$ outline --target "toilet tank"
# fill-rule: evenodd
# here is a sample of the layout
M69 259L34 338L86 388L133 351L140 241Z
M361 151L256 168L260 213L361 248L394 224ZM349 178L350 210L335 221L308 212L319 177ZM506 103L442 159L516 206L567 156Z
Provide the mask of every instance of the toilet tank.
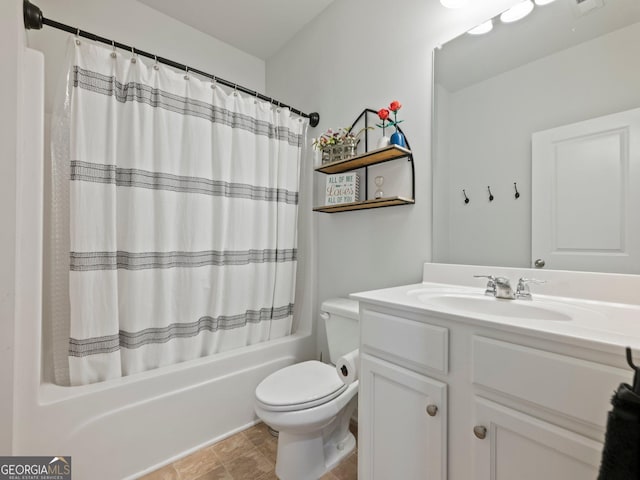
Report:
M325 324L331 364L335 364L340 357L353 350L359 347L359 305L358 301L344 298L337 298L324 301L321 306L321 317Z

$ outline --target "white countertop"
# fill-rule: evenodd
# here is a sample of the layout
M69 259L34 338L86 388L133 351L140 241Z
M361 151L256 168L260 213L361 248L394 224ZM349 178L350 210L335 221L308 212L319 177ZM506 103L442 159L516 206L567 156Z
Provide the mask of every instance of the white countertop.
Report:
M424 282L415 284L357 293L349 296L354 299L371 304L394 308L399 310L467 323L477 324L502 330L564 342L622 355L626 346L636 350L635 357L640 350L640 304L620 303L532 293L533 300L505 300L486 297L487 302L515 302L513 306L534 306L568 315L572 320L555 320L531 318L518 318L509 316L486 314L480 311L468 312L455 307L429 302L429 296L467 295L478 298L484 296L484 288L433 282Z

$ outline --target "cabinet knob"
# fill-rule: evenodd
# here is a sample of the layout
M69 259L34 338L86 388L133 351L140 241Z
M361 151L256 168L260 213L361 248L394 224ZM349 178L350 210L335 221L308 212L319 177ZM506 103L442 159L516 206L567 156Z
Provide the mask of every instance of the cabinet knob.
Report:
M474 435L479 439L485 439L486 437L487 431L486 427L482 426L474 426L473 431Z
M426 407L426 410L429 416L433 417L437 414L438 410L438 409L437 405L435 405L431 404Z

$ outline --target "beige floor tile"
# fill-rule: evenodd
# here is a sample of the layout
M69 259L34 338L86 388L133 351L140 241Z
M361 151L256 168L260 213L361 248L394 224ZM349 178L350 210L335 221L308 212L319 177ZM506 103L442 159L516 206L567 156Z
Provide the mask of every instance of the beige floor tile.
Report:
M273 438L267 440L256 447L271 463L275 465L276 460L277 456L277 439Z
M245 453L255 448L253 444L243 432L241 432L209 447L208 450L213 451L220 461L224 464Z
M256 446L258 446L268 441L277 440L277 438L273 436L269 432L267 425L262 422L254 426L243 432L250 441Z
M274 464L255 448L245 452L231 460L224 463L225 467L232 476L234 480L255 480L261 476L270 473L274 472Z
M172 464L164 467L140 478L140 480L178 480L179 478L178 474L173 465Z
M211 471L222 464L221 463L217 456L211 451L211 447L209 447L198 451L186 457L175 462L173 465L178 473L181 480L194 480L206 473Z
M276 472L271 472L257 478L256 480L279 480L275 473Z
M357 453L353 452L348 458L344 460L335 468L330 472L339 480L357 480Z
M322 476L320 480L338 480L337 477L334 476L333 473L329 472Z
M233 478L222 464L213 470L197 478L196 480L234 480ZM183 480L190 480L188 479L180 479Z
M261 423L223 441L206 448L152 473L142 478L142 480L277 480L275 473L275 464L277 452L277 438L270 435L265 424ZM321 480L357 480L357 450L331 471L324 475ZM357 436L357 424L352 423L351 430Z

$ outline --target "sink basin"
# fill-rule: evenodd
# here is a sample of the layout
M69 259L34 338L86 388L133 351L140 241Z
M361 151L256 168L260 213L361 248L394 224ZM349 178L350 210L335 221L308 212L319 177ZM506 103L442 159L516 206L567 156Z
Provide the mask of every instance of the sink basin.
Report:
M497 299L491 296L468 294L453 294L423 293L414 296L420 301L440 309L445 309L452 312L461 311L468 313L532 320L570 321L573 317L561 310L565 309L535 301Z

